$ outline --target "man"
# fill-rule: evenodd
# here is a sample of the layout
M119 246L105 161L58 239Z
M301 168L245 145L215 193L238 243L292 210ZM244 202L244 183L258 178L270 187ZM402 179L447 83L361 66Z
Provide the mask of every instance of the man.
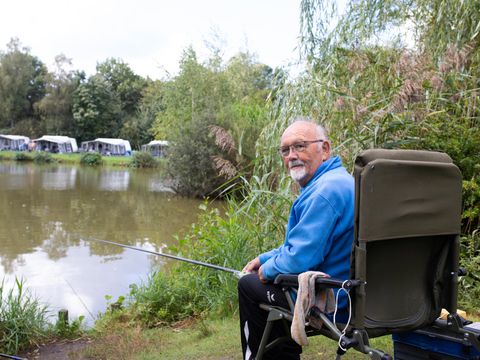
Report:
M244 359L248 360L255 358L266 322L267 312L258 307L260 303L269 303L273 305L284 307L288 306L286 299L280 288L271 282L279 274L299 274L308 270L321 271L337 279L348 279L351 248L353 239L354 181L351 175L344 168L338 155L331 157L331 145L322 127L306 119L296 121L285 130L281 138L280 154L291 178L301 186L300 194L293 204L290 212L284 244L278 248L262 254L251 261L242 270L251 273L240 279L238 286L241 334ZM264 359L300 359L301 347L292 340L265 353ZM272 331L272 337L284 336L284 330L280 323ZM339 311L345 315L347 300L345 296L341 296L339 302Z

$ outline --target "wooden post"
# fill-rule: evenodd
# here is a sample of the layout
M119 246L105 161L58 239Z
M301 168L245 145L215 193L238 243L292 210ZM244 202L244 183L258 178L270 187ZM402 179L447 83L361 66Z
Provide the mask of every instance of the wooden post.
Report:
M68 325L69 321L68 316L68 310L66 309L60 309L58 313L58 318L60 323L65 323L63 324Z

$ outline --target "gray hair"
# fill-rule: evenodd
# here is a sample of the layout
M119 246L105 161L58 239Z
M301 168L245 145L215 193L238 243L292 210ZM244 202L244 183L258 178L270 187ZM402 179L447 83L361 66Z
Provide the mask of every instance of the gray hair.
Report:
M314 124L316 128L316 134L319 139L328 140L327 132L323 126L319 124L311 118L307 117L300 116L298 117L293 118L293 120L289 122L289 125L292 125L293 123L303 121L301 122L306 122Z

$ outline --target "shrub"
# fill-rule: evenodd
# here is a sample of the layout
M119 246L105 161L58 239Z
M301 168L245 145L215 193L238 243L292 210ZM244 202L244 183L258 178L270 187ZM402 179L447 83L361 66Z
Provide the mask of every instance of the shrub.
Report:
M480 278L478 275L478 270L480 267L480 231L476 230L472 234L461 238L461 249L460 266L466 269L466 275L460 278L459 285L459 303L465 310L477 312L480 307Z
M82 328L82 324L85 318L83 315L70 322L69 323L68 319L61 316L57 320L57 321L53 327L53 330L56 335L62 338L77 338L81 336L83 332Z
M80 162L83 165L94 166L98 166L103 164L103 160L101 155L100 154L95 152L96 153L86 153L81 157Z
M44 152L37 152L34 156L33 161L34 159L34 162L39 164L44 163L51 163L55 162L55 160L50 153Z
M131 290L130 295L134 300L132 309L136 314L136 318L140 320L146 327L151 327L160 322L174 322L196 314L195 299L198 295L196 288L191 286L193 281L185 274L175 271L176 276L170 276L160 272L154 273L148 278L146 283L139 285L131 285Z
M139 168L154 168L158 166L158 163L156 159L148 152L135 152L132 157L131 161L129 165L130 167Z
M282 241L290 197L281 192L274 193L264 190L256 192L252 190L250 194L241 204L229 199L226 214L221 214L218 210L204 211L188 235L178 241L178 246L168 247L172 252L181 256L235 269L241 270L246 263L260 253L270 249L275 245L279 245ZM133 286L131 294L133 302L132 311L136 312L139 319L148 325L164 321L171 322L187 317L212 312L219 314L230 314L237 309L237 280L232 274L182 262L175 262L168 273L157 273L151 276L146 284L139 287ZM256 178L257 186L264 186L261 180ZM203 204L200 209L207 210Z
M31 161L33 160L31 156L28 154L24 152L16 152L15 155L14 159L17 161Z
M167 172L173 179L173 186L174 190L181 194L197 197L205 197L213 194L221 185L225 180L218 176L213 159L218 154L218 149L208 127L211 124L206 120L197 119L188 124L185 124L172 143L167 156Z

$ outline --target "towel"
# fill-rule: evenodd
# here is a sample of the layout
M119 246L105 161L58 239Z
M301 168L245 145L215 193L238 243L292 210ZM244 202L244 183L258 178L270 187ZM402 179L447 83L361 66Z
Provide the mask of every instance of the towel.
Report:
M305 317L313 307L318 308L321 312L330 313L334 311L335 307L335 300L333 290L330 288L321 289L319 292L315 293L315 282L318 277L329 277L329 275L322 272L312 271L308 271L298 275L299 286L294 311L293 320L291 326L291 336L299 345L303 346L308 345L308 341L305 329ZM320 329L323 323L320 319L311 317L308 324Z

